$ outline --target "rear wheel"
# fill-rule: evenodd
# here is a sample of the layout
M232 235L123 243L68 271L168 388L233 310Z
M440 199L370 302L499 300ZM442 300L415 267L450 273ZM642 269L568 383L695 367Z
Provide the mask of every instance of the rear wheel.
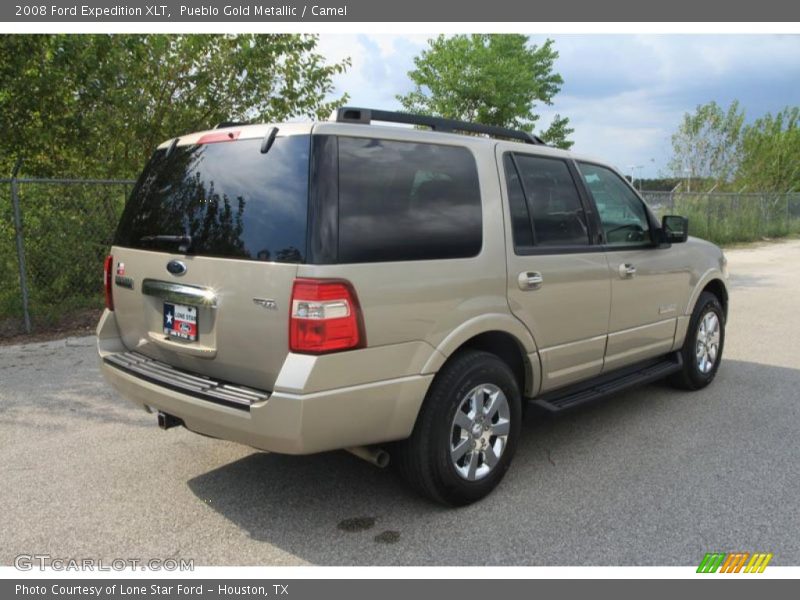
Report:
M519 386L513 373L506 363L492 353L466 349L453 357L435 378L427 395L411 437L398 444L396 462L402 474L420 493L436 501L450 505L465 505L483 498L497 486L508 468L516 448L521 418L521 403Z
M671 377L670 382L675 386L683 389L696 390L703 388L713 381L721 361L725 337L725 329L724 311L717 297L709 292L703 292L698 300L691 318L685 342L681 351L683 360L683 369Z

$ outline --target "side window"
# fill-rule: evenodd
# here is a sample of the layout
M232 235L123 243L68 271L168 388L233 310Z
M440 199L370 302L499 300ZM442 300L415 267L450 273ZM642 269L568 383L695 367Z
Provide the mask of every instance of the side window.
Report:
M650 226L646 208L641 200L615 172L607 168L587 163L578 163L578 167L594 199L602 226L606 243L611 246L639 245L651 242Z
M340 263L422 260L471 257L479 253L482 246L482 209L476 162L471 152L463 147L381 140L377 139L340 137L338 141L339 149L339 235L338 258Z
M526 207L533 233L533 243L536 247L589 245L589 232L586 216L575 184L566 162L560 159L518 154L513 155L518 171L514 169L507 154L506 170L512 213L512 219L515 223L514 231L519 227L515 214L522 215L522 208L515 208L515 204L520 202L513 197L521 192L513 189L520 186L513 178L520 179Z
M514 162L510 153L506 153L503 160L509 199L509 205L512 227L512 236L515 250L534 246L533 234L529 212L519 176Z

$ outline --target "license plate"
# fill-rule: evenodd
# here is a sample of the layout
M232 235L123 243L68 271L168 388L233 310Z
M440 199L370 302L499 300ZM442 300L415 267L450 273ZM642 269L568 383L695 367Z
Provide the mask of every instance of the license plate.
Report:
M163 330L166 335L188 341L196 341L198 336L197 308L191 306L176 304L164 303L163 314Z

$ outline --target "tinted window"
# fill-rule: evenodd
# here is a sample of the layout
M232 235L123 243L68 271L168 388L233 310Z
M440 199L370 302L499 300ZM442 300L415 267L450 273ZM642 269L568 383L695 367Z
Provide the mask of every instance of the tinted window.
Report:
M310 136L277 137L268 154L260 153L261 139L175 147L169 155L165 150L157 151L135 187L123 213L114 244L135 248L173 252L178 250L177 242L154 239L154 236L190 236L190 254L283 262L302 262L305 256Z
M504 156L504 167L508 192L509 205L512 227L512 235L515 249L533 247L533 234L529 212L519 176L511 154L507 153Z
M481 201L475 160L467 148L370 139L340 137L339 145L339 263L438 259L468 257L478 254L482 245Z
M645 205L620 176L610 169L596 165L585 163L579 163L579 169L594 199L604 232L604 237L608 245L639 245L650 242L649 221Z
M589 232L586 218L577 189L566 162L562 160L517 154L515 157L526 196L528 208L533 224L535 246L551 246L584 245L589 244Z

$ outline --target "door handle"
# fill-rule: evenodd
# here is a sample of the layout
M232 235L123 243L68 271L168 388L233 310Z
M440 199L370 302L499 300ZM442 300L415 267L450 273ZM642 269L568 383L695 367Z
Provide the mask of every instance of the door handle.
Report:
M619 274L621 278L626 279L633 278L636 274L636 268L633 264L629 263L624 263L619 266Z
M518 284L520 289L524 291L539 289L543 283L543 277L541 273L537 272L521 272L518 277Z

